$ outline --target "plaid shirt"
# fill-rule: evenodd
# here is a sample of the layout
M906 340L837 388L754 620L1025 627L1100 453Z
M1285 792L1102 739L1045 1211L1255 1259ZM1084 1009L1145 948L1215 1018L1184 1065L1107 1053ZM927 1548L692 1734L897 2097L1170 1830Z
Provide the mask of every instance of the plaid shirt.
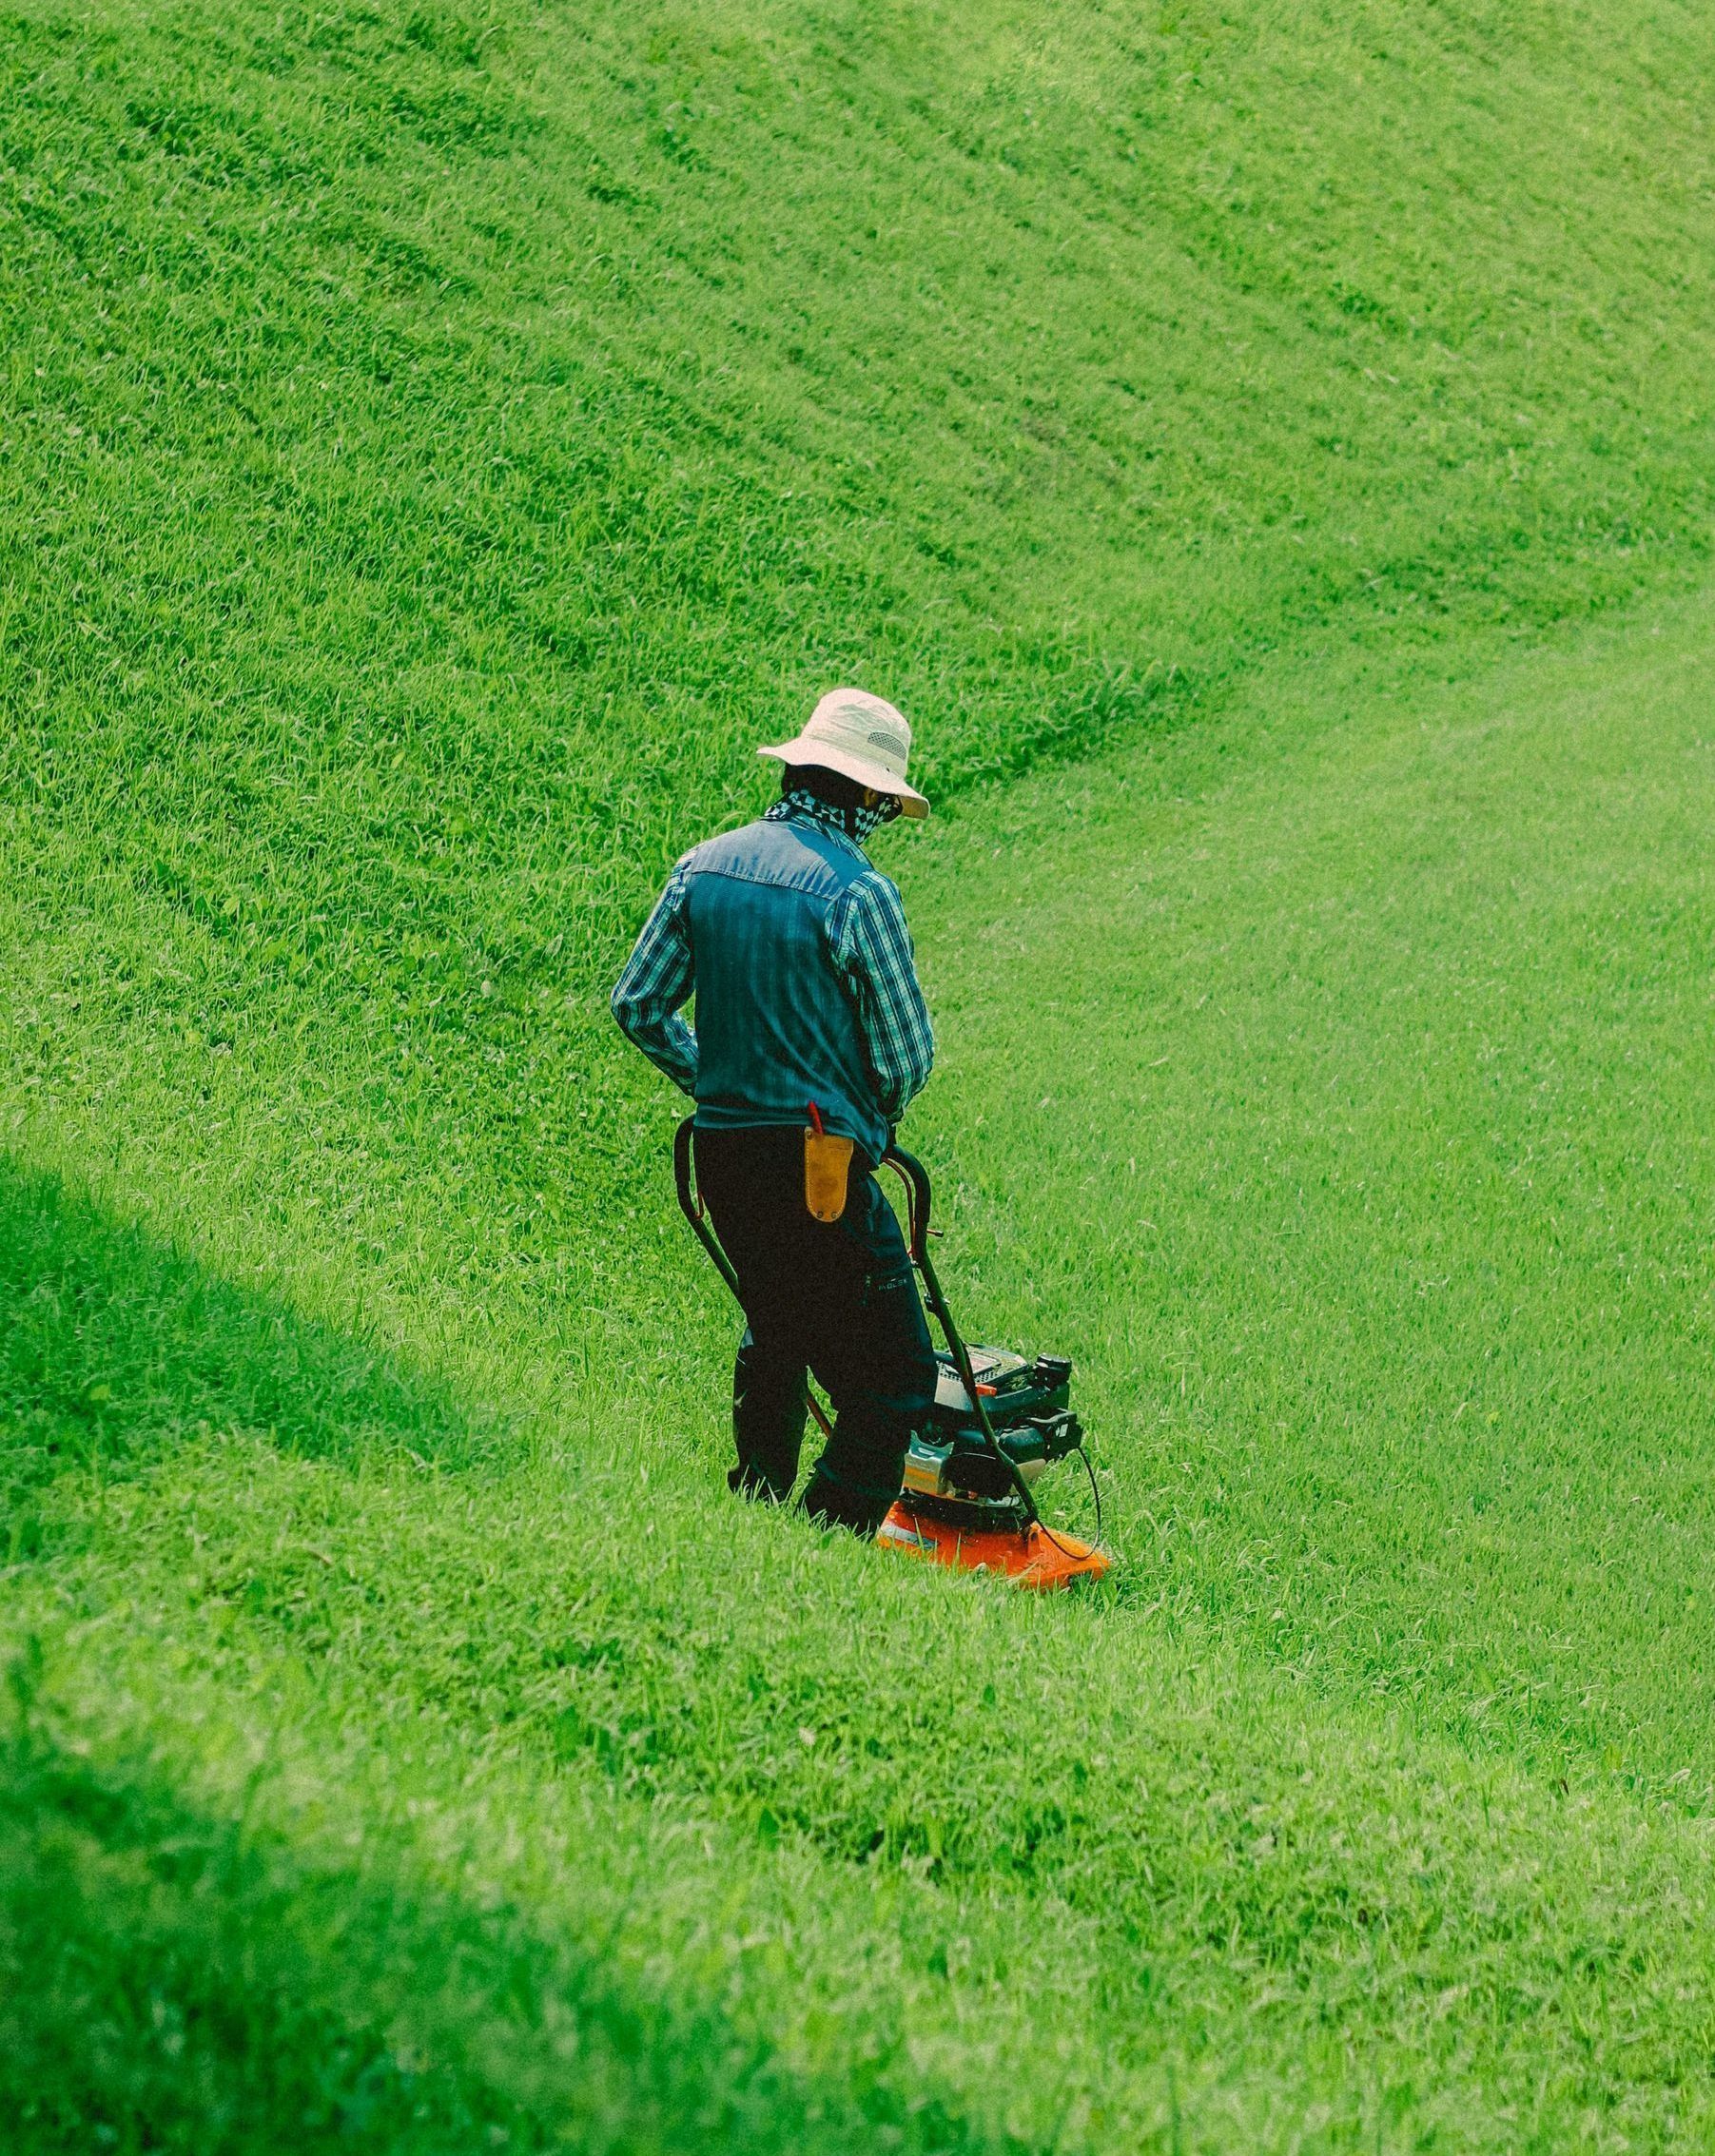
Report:
M934 1047L931 1026L915 971L913 948L896 885L866 862L866 869L829 907L825 927L829 953L855 1003L880 1114L894 1124L931 1074ZM630 1039L685 1093L694 1096L698 1068L697 1038L679 1011L694 991L694 968L686 910L692 855L676 865L612 994L613 1014ZM840 812L801 792L785 796L766 812L766 820L807 821L863 859L862 849L848 834Z

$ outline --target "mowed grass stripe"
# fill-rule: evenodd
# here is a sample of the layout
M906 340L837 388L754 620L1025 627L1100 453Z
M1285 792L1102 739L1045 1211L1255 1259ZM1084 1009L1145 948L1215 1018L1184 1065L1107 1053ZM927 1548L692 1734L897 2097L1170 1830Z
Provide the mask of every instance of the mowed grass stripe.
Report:
M1000 856L961 855L931 928L955 1075L928 1114L977 1190L963 1251L1002 1327L1082 1346L1098 1390L1116 1531L1143 1599L1224 1626L1315 1684L1417 1703L1437 1727L1559 1772L1621 1772L1706 1810L1715 1785L1715 1605L1708 1595L1711 1283L1708 1222L1715 1195L1705 1049L1715 902L1705 843L1715 794L1706 600L1570 651L1534 651L1439 694L1413 688L1409 671L1313 670L1283 692L1274 753L1213 797L1170 800L1172 764L1140 763L1004 806ZM1336 721L1306 744L1316 705Z
M433 2128L450 2107L526 2131L556 2119L580 2146L605 2146L585 2083L608 2084L614 2025L654 2032L602 2101L616 2114L661 2100L659 2046L711 2046L697 2102L737 2102L809 2046L834 2102L855 2049L870 2118L912 2118L957 2146L962 2114L1039 2129L1075 2109L1097 2146L1118 2146L1181 2098L1210 2129L1279 2139L1319 2118L1330 2146L1390 2118L1424 2131L1522 2080L1551 2118L1590 2100L1664 2124L1662 2088L1696 2034L1697 1841L1679 1829L1653 1848L1625 1803L1557 1805L1501 1773L1309 1719L1236 1666L1179 1657L1144 1631L1101 1656L1113 1608L1034 1604L892 1568L780 1523L745 1515L711 1569L706 1493L672 1486L642 1507L597 1482L601 1528L570 1518L561 1476L448 1483L334 1470L235 1433L118 1486L81 1477L62 1488L61 1532L91 1546L58 1563L12 1612L49 1639L55 1697L73 1709L72 1757L120 1755L100 1773L18 1748L19 1811L103 1871L160 1808L127 1749L253 1810L258 1778L283 1788L273 1842L239 1870L212 1823L177 1838L169 1882L190 1871L205 1899L151 1909L144 1952L118 1880L61 1947L110 2016L152 1970L154 2034L128 2026L58 2092L197 2134L205 2113L159 2093L187 2026L217 2089L266 2122L327 2044L365 2080L378 2132L415 2096ZM465 1862L484 1905L534 1864L537 1911L632 1970L639 1999L520 1939L412 1904L412 1877L478 1801ZM660 1922L693 1927L696 1970L766 1967L739 1987L751 2041L685 2028L662 1998ZM293 1916L276 1954L252 1972L240 2035L210 2017L198 1960L285 1894ZM996 2102L995 2058L1032 2041L1051 2000L1072 2010L1051 2066ZM635 1915L613 1889L659 1844L671 1907ZM794 1919L757 1917L779 1900L740 1854L747 1839L795 1871ZM489 2070L494 1985L522 2003L505 2070ZM576 1797L592 1764L629 1800L617 1810ZM566 1782L586 1816L572 1850L554 1791ZM37 2065L63 1982L24 2034ZM1613 2010L1624 2030L1591 2044L1588 2018ZM894 1972L849 1998L852 1965ZM1544 2010L1580 2033L1569 2049L1545 2035ZM366 1870L326 1868L344 1846L362 1848ZM565 2080L563 2054L582 2042L585 2076ZM125 1680L115 1687L107 1650L124 1636ZM288 1846L307 1835L325 1854L299 1863ZM802 1992L843 2003L804 2019ZM378 1953L379 2006L361 1973Z
M1437 2132L1459 2147L1515 2147L1521 2111L1545 2149L1624 2124L1648 2146L1695 2145L1707 2121L1703 2085L1708 1874L1704 1834L1674 1812L1648 1818L1620 1792L1565 1797L1403 1733L1336 1724L1218 1650L1188 1656L1146 1629L1104 1657L1102 1612L1033 1609L927 1579L876 1587L859 1552L781 1547L785 1523L749 1522L725 1539L732 1592L715 1601L696 1554L709 1522L678 1491L651 1508L678 1553L654 1573L660 1605L586 1563L555 1486L438 1492L433 1505L230 1441L160 1484L157 1519L133 1533L135 1485L109 1499L105 1561L125 1560L120 1604L99 1566L69 1564L15 1611L47 1641L50 1695L71 1748L127 1786L136 1752L220 1816L239 1805L290 1851L307 1842L314 1894L360 1927L379 1890L407 1898L451 1870L478 1909L500 1907L560 1951L503 1979L521 2000L509 2067L480 2091L539 2090L524 2115L548 2131L565 2103L531 2061L578 2027L584 1956L609 1968L591 2010L631 2012L669 2045L694 2038L699 2001L725 2000L746 2053L886 2121L932 2107L950 2136L1101 2148L1170 2144L1176 2104L1192 2146L1416 2146ZM866 1800L941 1856L839 1858L826 1831ZM436 2060L481 2040L499 1970L480 1953L442 2013ZM830 1683L863 1687L881 1756L828 1712ZM406 1912L393 1948L433 1976L442 1948L432 1912L419 1930ZM997 1833L1025 1816L1037 1846L984 1845L991 1806ZM838 1645L860 1626L876 1639L868 1669ZM323 1874L342 1845L361 1855L345 1887ZM237 2046L222 2063L241 2088L257 2062ZM102 1653L124 1637L126 1681L116 1688ZM110 1944L122 1972L137 1964L123 1920ZM636 2069L642 2102L660 2078L647 2052ZM960 1691L984 1672L1005 1700ZM697 1732L672 1727L689 1696Z
M491 1893L457 1894L401 1857L397 1822L385 1857L365 1846L380 1821L353 1812L349 1791L322 1785L345 1817L338 1835L283 1832L259 1816L255 1774L211 1813L163 1768L163 1726L184 1703L176 1699L127 1749L94 1758L88 1724L71 1733L26 1693L27 1720L0 1743L0 1968L6 1978L0 2076L10 2149L26 2152L86 2145L206 2151L296 2146L448 2152L477 2146L648 2151L895 2146L944 2151L1019 2145L977 2135L928 2099L907 2104L881 2076L807 2081L770 2040L702 2002L614 1966L624 1905L550 1936ZM704 1975L743 1950L725 1937L697 1969ZM618 1821L585 1811L581 1831L610 1834Z

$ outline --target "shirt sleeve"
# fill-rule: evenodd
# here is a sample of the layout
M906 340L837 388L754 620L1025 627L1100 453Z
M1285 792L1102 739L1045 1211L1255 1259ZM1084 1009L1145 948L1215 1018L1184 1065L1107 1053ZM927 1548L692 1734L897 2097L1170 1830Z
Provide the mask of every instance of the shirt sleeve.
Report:
M685 863L679 863L643 929L611 997L611 1010L623 1032L660 1071L688 1095L693 1095L698 1072L698 1046L692 1027L678 1013L694 989L694 964L686 914L689 877Z
M897 1122L929 1077L935 1054L932 1028L916 973L913 948L899 893L889 880L873 870L853 882L828 921L833 956L853 995L880 1109L889 1124Z

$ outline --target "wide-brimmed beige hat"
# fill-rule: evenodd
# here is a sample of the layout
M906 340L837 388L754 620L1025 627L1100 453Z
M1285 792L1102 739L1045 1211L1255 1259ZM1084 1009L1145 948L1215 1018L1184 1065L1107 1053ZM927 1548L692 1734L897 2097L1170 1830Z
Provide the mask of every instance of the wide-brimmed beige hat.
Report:
M878 792L897 797L906 817L924 818L930 812L927 799L905 781L912 732L903 714L886 700L855 688L836 688L822 697L800 735L790 743L759 748L758 754L792 766L814 766L830 769Z

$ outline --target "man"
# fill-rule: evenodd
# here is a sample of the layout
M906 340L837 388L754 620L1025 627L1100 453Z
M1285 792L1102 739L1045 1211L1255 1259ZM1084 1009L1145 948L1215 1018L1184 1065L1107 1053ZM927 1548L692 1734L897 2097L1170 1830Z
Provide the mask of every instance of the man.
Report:
M697 1186L734 1269L748 1323L734 1378L735 1491L784 1503L796 1480L807 1414L807 1369L829 1395L838 1420L801 1500L813 1519L872 1535L899 1492L909 1432L926 1418L935 1394L935 1360L904 1234L872 1173L905 1108L929 1077L934 1045L898 890L865 857L864 841L894 816L926 817L928 802L906 781L911 729L892 705L858 690L837 689L822 698L797 740L758 751L783 764L781 797L759 821L697 846L678 863L613 994L613 1013L627 1036L694 1101ZM696 1031L678 1014L695 989Z

